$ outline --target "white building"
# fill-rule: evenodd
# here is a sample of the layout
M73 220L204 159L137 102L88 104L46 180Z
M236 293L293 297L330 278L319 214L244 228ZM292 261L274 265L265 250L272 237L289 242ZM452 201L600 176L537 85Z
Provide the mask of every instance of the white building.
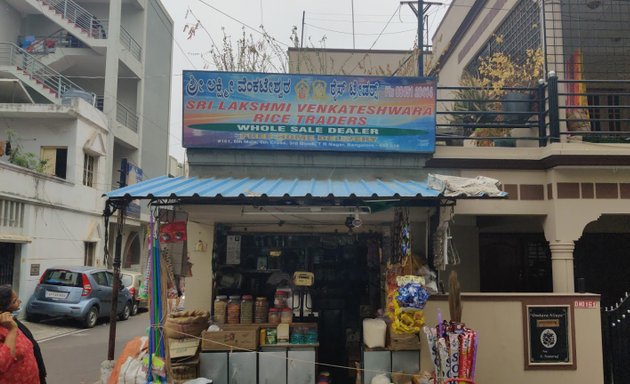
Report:
M162 175L169 171L168 145L169 99L170 94L173 21L159 0L0 0L0 139L2 146L0 161L0 283L12 283L24 302L28 298L44 269L54 265L104 265L105 230L102 216L104 204L103 193L118 187L120 163L124 158L147 178ZM122 268L141 269L145 217L129 214L124 222ZM8 141L15 157L46 160L38 172L13 164L5 150ZM110 228L110 265L113 258L115 223Z

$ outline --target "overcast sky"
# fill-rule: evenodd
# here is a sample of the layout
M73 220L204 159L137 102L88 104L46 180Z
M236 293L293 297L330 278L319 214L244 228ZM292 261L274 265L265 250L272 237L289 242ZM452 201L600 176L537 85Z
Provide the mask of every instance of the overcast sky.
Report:
M222 26L228 35L238 38L244 27L247 34L253 34L255 38L260 37L260 25L285 48L292 45L290 38L292 26L298 27L298 36L302 31L302 16L304 11L304 46L353 49L412 49L417 33L417 18L408 5L402 5L396 0L195 0L161 0L174 20L173 67L170 132L170 154L183 162L185 150L181 146L181 71L189 69L204 69L206 64L210 64L209 70L215 69L207 58L214 41L220 48L223 36ZM432 6L429 10L429 30L434 31L448 6ZM190 40L184 26L195 24L198 19L202 25ZM353 34L353 12L354 16L354 39Z

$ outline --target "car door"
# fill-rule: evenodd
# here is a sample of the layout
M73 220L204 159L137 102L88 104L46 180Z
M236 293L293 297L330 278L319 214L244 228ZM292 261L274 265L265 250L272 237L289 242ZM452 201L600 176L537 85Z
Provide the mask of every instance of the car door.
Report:
M122 312L123 308L127 301L128 297L125 290L126 290L125 286L121 283L119 287L120 289L118 293L118 297L117 312L120 313ZM112 296L113 294L113 284L114 278L113 273L108 271L107 274L108 281L111 282L112 292Z
M111 310L112 302L112 287L110 282L114 280L108 280L107 272L103 271L99 271L91 274L92 277L96 284L93 290L95 293L95 297L99 300L100 304L100 316L109 316Z

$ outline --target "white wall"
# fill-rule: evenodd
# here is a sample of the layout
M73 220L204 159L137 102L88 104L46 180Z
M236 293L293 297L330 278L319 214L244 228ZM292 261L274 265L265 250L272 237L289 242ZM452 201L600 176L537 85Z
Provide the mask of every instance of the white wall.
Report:
M189 221L187 228L188 254L190 261L193 265L192 270L192 277L185 278L185 310L211 310L212 302L212 247L214 240L214 226L205 225ZM196 246L200 240L207 248L198 250Z
M6 0L0 0L0 41L3 41L15 43L17 42L18 35L20 35L20 26L21 18L20 14L7 4Z
M141 148L142 167L147 178L165 175L168 169L168 156L169 140L171 71L173 22L158 1L150 1L146 9L146 40L142 43L144 55L144 78L140 85L142 89L141 112Z

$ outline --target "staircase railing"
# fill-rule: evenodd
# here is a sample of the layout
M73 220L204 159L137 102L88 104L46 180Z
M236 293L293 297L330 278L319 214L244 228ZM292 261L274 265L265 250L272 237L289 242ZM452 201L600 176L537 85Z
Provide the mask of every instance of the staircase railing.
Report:
M132 36L125 28L121 26L121 31L120 40L123 46L129 50L132 55L136 60L141 61L142 52L142 48L135 40Z
M105 24L95 16L75 2L71 0L37 0L49 7L65 19L74 24L81 29L91 37L97 39L105 39L107 36L107 32Z
M58 72L44 64L35 57L13 43L5 42L0 42L0 65L9 66L14 66L23 72L36 82L40 84L54 94L56 98L60 98L69 90L74 89L84 91L84 89L78 85L62 75Z

